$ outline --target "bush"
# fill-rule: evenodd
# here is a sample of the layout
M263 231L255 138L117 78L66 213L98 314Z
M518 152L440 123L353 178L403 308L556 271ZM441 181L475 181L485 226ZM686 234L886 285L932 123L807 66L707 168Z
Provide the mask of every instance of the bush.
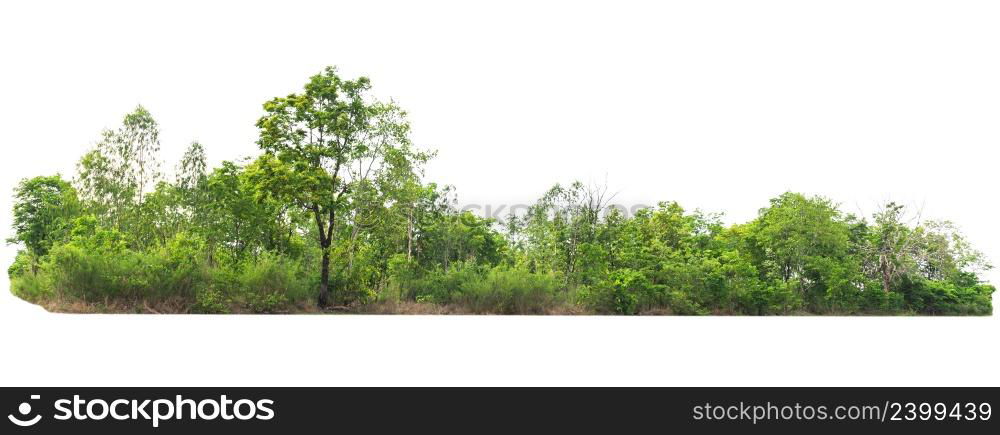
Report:
M421 271L416 261L403 254L394 254L387 260L388 289L380 295L381 298L395 301L404 300L414 300L416 296L412 290L414 283L421 277Z
M108 299L131 299L150 296L148 293L152 283L147 280L149 268L140 254L127 250L108 255L99 251L91 250L72 244L55 247L52 251L48 262L44 267L46 273L51 273L52 284L55 291L66 296L92 302L102 301Z
M666 291L657 299L660 303L653 307L660 307L669 309L672 314L683 315L702 315L709 314L709 311L695 301L686 292L676 291Z
M210 314L232 312L277 313L290 311L294 305L302 306L311 304L317 294L315 286L299 262L270 253L265 252L255 259L248 259L233 266L211 269L210 284L198 290L192 308L194 312Z
M192 308L192 312L204 314L225 314L230 312L228 301L222 293L214 289L204 289L196 294L196 299Z
M885 314L899 314L912 313L913 311L909 310L904 295L898 292L885 292L879 285L873 285L859 292L859 310L863 312Z
M10 285L11 293L20 298L33 303L37 303L50 298L53 294L51 281L48 275L43 273L35 274L28 273L16 276L10 278Z
M206 244L198 235L180 232L162 245L146 251L135 251L126 247L120 234L116 231L100 227L92 218L82 218L77 221L70 242L52 248L37 276L21 273L12 288L15 294L29 301L56 294L90 303L119 302L126 305L169 300L198 313L227 313L234 309L260 313L286 312L293 303L310 303L316 294L309 272L297 261L264 252L255 260L248 260L233 267L208 267Z
M653 283L644 273L629 269L620 269L612 272L607 280L584 289L579 293L583 304L600 313L611 313L628 315L661 310L680 315L701 315L709 313L690 292L698 287L690 288L671 288L666 285Z
M8 268L8 277L12 279L21 276L32 273L32 265L34 260L31 254L22 250L17 253L14 263Z
M198 238L181 233L157 250L142 252L133 251L118 244L115 232L102 229L97 229L89 234L78 233L71 243L54 247L43 269L51 278L54 290L66 296L92 302L108 300L161 300L167 298L193 299L198 289L208 285L209 278L202 258L203 242Z
M455 263L447 270L437 269L421 273L417 271L408 270L405 274L395 277L400 288L403 299L419 302L442 304L448 304L453 302L453 297L458 294L465 283L484 279L487 273L485 268L474 265L467 265L463 263Z
M178 233L156 252L150 262L155 271L155 282L160 291L167 295L185 298L191 298L199 288L207 286L209 279L204 258L205 242L198 236L185 233Z
M525 269L502 266L492 267L461 263L453 263L447 272L442 269L420 271L414 263L397 257L389 260L390 273L402 299L423 303L459 306L470 312L500 314L545 314L566 300L565 294L561 290L561 281L557 275L549 273L533 273Z
M628 269L620 269L612 272L609 278L595 285L582 289L580 293L580 298L583 304L601 313L638 314L640 300L645 300L647 307L655 304L653 295L656 291L645 276L640 272Z
M559 279L553 274L532 273L522 269L510 269L503 267L497 267L490 270L484 278L465 281L461 285L461 291L452 301L476 313L517 314L544 314L561 302L561 296Z
M250 312L260 314L268 314L281 312L286 310L289 301L283 294L271 292L271 293L249 293L245 301L246 307Z
M358 269L355 269L349 273L345 271L335 276L331 277L330 285L336 302L344 305L361 304L366 304L375 300L378 296L367 281L365 280L371 276Z
M298 262L269 253L265 253L254 261L246 261L241 268L234 281L230 276L229 282L222 285L229 285L244 308L255 313L272 313L286 311L291 303L310 303L317 295L315 287L311 285L311 280L303 276L301 265Z
M963 286L950 281L935 281L923 279L905 281L901 287L902 295L905 303L920 313L946 315L992 315L992 293L996 290L993 286L986 284L979 284Z
M799 284L795 280L784 283L777 283L769 285L762 284L738 291L736 296L738 311L743 314L756 315L765 315L786 314L800 308L803 304L801 297L797 289Z

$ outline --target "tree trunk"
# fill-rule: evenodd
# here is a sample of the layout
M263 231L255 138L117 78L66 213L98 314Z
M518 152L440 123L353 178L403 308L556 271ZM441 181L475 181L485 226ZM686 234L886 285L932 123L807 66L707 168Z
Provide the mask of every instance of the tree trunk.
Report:
M411 260L412 254L413 230L413 212L410 208L408 215L407 226L407 261Z
M331 293L329 287L330 254L328 248L323 248L321 268L321 276L320 291L318 299L318 304L321 308L330 305L331 297Z
M892 278L892 274L888 258L886 253L880 254L879 262L880 270L882 277L883 286L883 290L886 294L890 292L890 286Z
M355 245L356 247L356 241L359 235L360 231L360 227L356 226L355 227L352 233L351 240L348 253L349 253L347 270L349 277L353 270L353 266L356 252Z

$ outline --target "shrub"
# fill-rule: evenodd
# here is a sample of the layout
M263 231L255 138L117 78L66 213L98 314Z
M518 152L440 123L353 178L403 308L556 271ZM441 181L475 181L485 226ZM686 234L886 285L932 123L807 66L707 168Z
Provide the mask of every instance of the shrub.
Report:
M22 250L17 253L14 263L8 268L8 277L12 279L23 275L32 273L32 266L34 262L31 254L26 251Z
M205 289L196 293L196 299L191 311L196 313L209 314L224 314L230 312L228 302L222 293L214 289Z
M358 269L354 269L349 273L345 271L335 276L331 277L330 285L336 302L346 305L357 304L365 304L373 301L378 297L366 280L370 275Z
M246 295L245 305L250 312L260 314L269 314L284 311L288 304L288 300L284 294L271 292L273 293L250 293Z
M658 299L660 303L657 307L668 308L673 314L682 315L704 315L710 313L694 300L685 292L675 290L664 292L662 296Z
M871 285L859 291L858 296L859 301L858 305L859 311L868 313L891 314L895 314L913 312L913 307L908 307L907 303L903 294L899 292L885 292L880 285Z
M41 302L51 297L53 293L51 281L48 274L42 273L35 274L28 273L11 277L10 282L11 293L20 298L33 303Z
M738 311L743 314L756 315L763 315L786 314L801 307L803 303L798 290L798 284L795 280L784 283L776 283L769 285L762 284L739 290L736 295Z
M269 253L264 253L255 260L249 260L243 263L239 272L234 279L230 278L224 285L228 285L234 292L244 307L253 313L273 313L287 310L290 303L303 303L314 299L316 292L309 279L304 277L301 270L301 266L298 262Z
M87 301L120 300L153 300L171 298L193 299L198 288L208 285L209 278L202 258L203 244L199 238L180 233L158 250L139 252L127 249L118 243L119 238L115 231L92 227L81 232L79 227L74 231L75 237L70 243L54 247L44 268L51 277L54 290L67 296Z
M954 315L990 315L992 311L992 293L996 290L993 286L986 284L962 285L947 281L935 281L923 279L915 279L904 282L901 286L901 293L893 292L903 298L903 302L919 312L927 314Z
M441 304L451 303L465 283L484 279L486 272L485 268L470 264L455 263L447 270L437 269L421 273L413 271L406 275L395 277L400 287L403 299L408 300Z
M205 242L198 236L185 233L178 233L156 252L152 264L156 271L156 284L160 291L167 295L189 298L195 294L197 288L206 286L209 281L204 260Z
M110 299L138 298L146 295L151 283L147 280L149 269L141 255L132 251L124 250L111 255L94 250L90 250L74 244L55 246L50 255L49 261L44 268L51 273L52 284L55 291L68 296L86 301L99 301Z
M405 300L415 300L415 295L412 289L413 285L420 277L421 272L419 266L416 261L403 254L394 254L387 260L388 288L380 296L381 298L394 301Z
M647 307L655 305L653 293L657 291L650 283L647 277L640 272L629 269L620 269L612 272L609 278L595 285L583 289L580 293L582 303L601 313L638 314L640 300L645 302Z
M461 283L461 291L452 301L476 313L517 314L545 314L561 301L559 280L554 274L534 273L521 269L510 269L503 267L497 267L490 270L484 278L469 280Z

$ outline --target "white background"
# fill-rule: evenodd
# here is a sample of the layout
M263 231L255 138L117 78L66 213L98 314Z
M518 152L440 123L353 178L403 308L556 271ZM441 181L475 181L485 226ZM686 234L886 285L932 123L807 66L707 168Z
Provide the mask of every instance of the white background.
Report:
M988 1L800 1L572 2L74 2L13 2L0 5L0 233L9 237L11 192L20 178L59 172L69 177L79 156L139 102L161 122L164 159L171 168L191 139L203 142L213 163L256 153L254 124L264 100L295 91L325 65L338 65L345 75L370 75L377 95L395 99L410 112L416 143L439 151L427 179L457 186L464 203L507 204L531 201L555 182L606 180L623 203L677 200L687 207L726 212L729 223L748 219L785 189L830 196L848 211L867 215L878 201L893 199L923 210L924 217L952 219L992 259L1000 261L995 195L1000 106L1000 4ZM10 295L5 277L0 288L0 385L1000 385L997 366L998 318L579 318L314 316L82 316L49 314ZM2 249L3 269L12 261L16 246Z

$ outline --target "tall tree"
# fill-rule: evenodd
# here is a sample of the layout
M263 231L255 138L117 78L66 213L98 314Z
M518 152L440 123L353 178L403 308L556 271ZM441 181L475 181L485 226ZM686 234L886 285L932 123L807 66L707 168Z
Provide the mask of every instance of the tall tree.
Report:
M810 261L815 258L843 258L849 252L850 228L832 200L821 197L808 198L800 194L787 192L771 200L770 207L760 210L759 217L751 223L749 238L751 252L755 255L759 270L763 273L770 273L786 282L794 278L816 278L811 273Z
M143 202L144 196L154 188L161 179L160 162L157 155L160 148L158 125L149 112L142 106L138 106L133 112L126 115L121 126L115 130L105 130L102 134L102 139L93 150L84 155L78 164L78 184L81 195L98 214L107 219L120 230L126 230L128 216Z
M203 146L199 143L195 141L190 144L177 168L175 185L182 190L194 190L204 183L207 177L207 167L205 151Z
M331 303L330 274L330 254L336 238L349 237L354 232L352 224L365 219L347 219L351 216L360 217L358 207L370 203L370 191L382 187L381 178L412 172L426 156L412 151L408 137L409 125L405 119L405 113L394 104L378 102L369 95L371 85L367 77L348 80L341 78L334 67L327 67L323 72L310 78L303 92L273 99L264 104L265 115L256 122L261 134L257 143L265 153L250 169L262 192L288 200L312 215L316 229L317 241L321 249L321 272L318 302L323 307ZM353 201L355 195L367 199Z
M889 292L897 279L905 275L910 274L917 270L919 259L922 252L920 248L920 233L907 224L903 205L891 201L874 214L875 227L874 236L874 241L869 248L870 256L875 258L871 263L881 283L884 292ZM914 218L919 228L919 216Z

